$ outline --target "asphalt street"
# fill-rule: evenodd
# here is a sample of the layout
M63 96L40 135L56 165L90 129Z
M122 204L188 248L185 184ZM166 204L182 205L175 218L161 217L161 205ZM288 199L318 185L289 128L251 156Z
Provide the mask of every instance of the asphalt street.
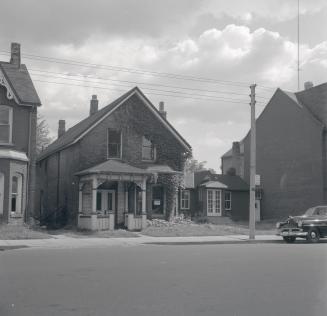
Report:
M51 315L112 315L116 316L139 315L188 315L254 316L299 315L323 316L327 314L327 244L262 244L253 244L179 245L138 245L67 249L48 249L26 248L0 252L0 315L46 316Z

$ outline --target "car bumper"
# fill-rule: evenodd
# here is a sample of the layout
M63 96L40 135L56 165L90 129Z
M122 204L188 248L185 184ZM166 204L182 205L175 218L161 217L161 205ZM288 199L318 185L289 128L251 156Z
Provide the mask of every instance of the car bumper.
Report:
M307 236L307 232L303 231L303 229L297 228L280 228L282 229L278 229L276 235L284 237L305 237Z

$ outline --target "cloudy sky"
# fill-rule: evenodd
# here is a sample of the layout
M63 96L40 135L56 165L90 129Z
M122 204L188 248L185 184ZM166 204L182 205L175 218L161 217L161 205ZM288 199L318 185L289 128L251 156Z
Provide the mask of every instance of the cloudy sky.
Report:
M23 61L28 66L43 105L40 111L49 124L52 135L56 135L58 119L65 119L68 128L88 115L91 94L97 94L101 108L137 84L155 105L164 100L169 120L193 147L193 154L196 159L207 162L208 167L220 170L220 156L230 148L232 141L242 139L249 127L249 84L257 82L258 115L277 87L292 91L297 91L297 0L167 0L163 1L147 0L1 0L1 11L0 28L0 60L7 60L11 41L21 42ZM327 0L300 0L300 63L301 89L305 81L311 81L316 85L327 81Z

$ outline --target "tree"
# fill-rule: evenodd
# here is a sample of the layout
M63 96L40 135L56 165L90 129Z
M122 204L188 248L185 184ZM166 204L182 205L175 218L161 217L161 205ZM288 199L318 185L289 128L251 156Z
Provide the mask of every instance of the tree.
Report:
M52 139L49 134L50 134L48 125L45 119L42 115L38 114L37 119L36 141L36 150L37 154L38 154L48 146L52 141Z
M197 161L199 160L192 158L190 158L186 160L184 171L187 172L194 172L207 170L211 172L212 173L216 173L214 169L210 168L206 168L205 166L207 163L207 161Z

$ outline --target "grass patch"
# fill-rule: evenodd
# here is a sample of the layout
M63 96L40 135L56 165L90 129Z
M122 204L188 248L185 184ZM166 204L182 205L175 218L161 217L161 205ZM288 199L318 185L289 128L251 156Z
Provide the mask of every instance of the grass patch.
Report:
M48 233L39 229L33 228L26 225L18 225L2 224L4 225L0 225L0 239L3 240L11 240L32 239L46 239L53 238L47 234Z
M162 222L162 226L157 223L153 225L149 223L148 227L140 232L145 235L156 237L172 237L209 236L215 236L238 235L249 235L248 223L244 222L235 222L212 224L197 224L193 222L188 221L186 222L173 223L165 222L167 223ZM275 222L261 222L256 224L256 235L275 235Z
M109 230L99 231L78 230L75 228L65 228L67 229L50 230L47 232L51 235L63 235L67 237L74 238L132 238L139 237L139 234L137 233L121 229L110 231Z

